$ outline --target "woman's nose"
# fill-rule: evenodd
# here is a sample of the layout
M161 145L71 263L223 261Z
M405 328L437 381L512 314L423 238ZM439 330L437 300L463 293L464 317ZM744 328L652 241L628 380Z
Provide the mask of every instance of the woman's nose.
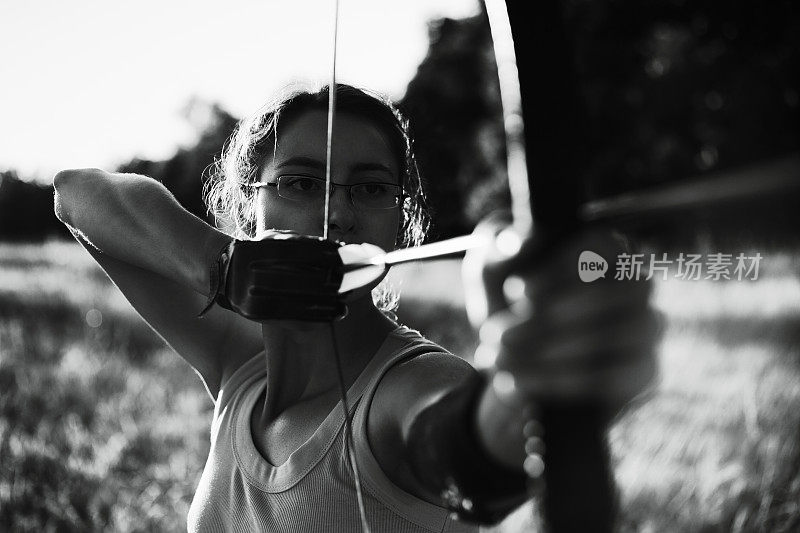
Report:
M344 234L353 230L356 222L356 214L350 196L348 188L334 186L330 196L329 213L329 225L332 232Z

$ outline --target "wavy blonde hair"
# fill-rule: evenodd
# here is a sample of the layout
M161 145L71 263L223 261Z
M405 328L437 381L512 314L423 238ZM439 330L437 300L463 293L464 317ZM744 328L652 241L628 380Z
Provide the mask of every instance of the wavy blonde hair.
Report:
M279 121L288 122L305 112L312 110L327 111L330 87L326 85L316 90L289 86L276 98L239 123L205 180L204 197L209 213L214 216L217 226L238 239L253 239L256 231L256 189L247 185L257 182L264 165L277 146L277 130ZM408 121L386 97L345 84L336 84L336 112L349 114L369 121L385 134L401 171L400 184L403 189L402 218L395 245L400 248L422 244L429 228L430 220L421 178L414 155ZM387 312L397 306L397 296L384 283L372 293L377 305Z

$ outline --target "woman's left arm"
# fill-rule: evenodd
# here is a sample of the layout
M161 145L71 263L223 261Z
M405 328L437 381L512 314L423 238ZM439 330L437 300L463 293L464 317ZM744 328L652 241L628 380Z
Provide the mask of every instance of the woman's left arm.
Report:
M382 379L370 412L369 435L375 455L387 475L402 488L433 503L449 507L468 519L488 523L497 522L527 499L527 478L522 467L526 457L526 425L536 418L538 406L544 403L586 401L601 407L607 424L628 401L650 384L655 371L654 349L660 320L648 305L649 285L646 281L624 283L608 278L586 283L578 278L578 258L582 250L592 250L611 260L621 248L608 234L586 234L553 250L532 269L520 268L520 259L531 250L509 257L491 248L467 260L476 276L464 276L468 291L483 291L478 304L470 303L470 316L480 333L482 357L493 363L483 373L476 372L469 364L446 354L427 354L395 367ZM509 291L503 291L504 282L512 273L520 277L515 301L508 302Z
M428 502L460 512L466 496L474 501L475 513L461 514L462 518L481 523L495 523L527 500L526 477L522 469L524 446L521 429L516 433L509 429L524 424L521 411L504 410L501 416L485 426L479 416L481 397L487 389L487 380L465 361L447 353L429 353L415 358L390 370L380 383L369 411L368 436L371 448L381 468L395 485ZM500 421L504 434L491 437L506 440L512 457L496 456L483 443L485 432L497 429L496 421ZM517 451L523 455L515 462Z

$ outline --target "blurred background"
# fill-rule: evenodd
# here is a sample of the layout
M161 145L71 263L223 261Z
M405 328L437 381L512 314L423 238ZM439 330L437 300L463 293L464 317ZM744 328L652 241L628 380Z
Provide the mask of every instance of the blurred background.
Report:
M208 220L201 198L202 177L237 122L283 85L296 80L328 81L333 7L323 0L198 2L115 4L88 0L65 2L37 0L0 3L0 471L0 530L119 531L181 530L207 454L212 403L192 371L142 321L52 214L52 175L62 168L91 167L145 174L163 182L187 209ZM633 193L651 202L679 189L680 207L652 215L638 213L623 225L637 246L646 252L763 254L758 281L658 281L653 302L668 318L660 354L661 375L655 387L618 419L610 434L625 531L792 531L800 529L800 268L797 219L800 176L800 17L792 1L727 5L709 1L564 0L561 5L570 49L554 51L570 62L580 119L571 124L584 141L568 146L584 201L600 202ZM411 120L421 170L435 215L431 241L464 233L486 214L508 206L503 128L489 27L482 4L467 0L381 2L341 0L338 79L391 96ZM476 344L463 311L458 260L408 266L391 274L402 291L399 317L468 359ZM517 532L531 525L531 510L523 507L496 530ZM541 71L541 84L552 82L552 73Z

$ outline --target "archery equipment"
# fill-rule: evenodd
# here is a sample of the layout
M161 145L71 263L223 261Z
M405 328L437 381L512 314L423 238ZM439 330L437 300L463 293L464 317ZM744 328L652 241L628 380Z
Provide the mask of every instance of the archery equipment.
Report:
M215 301L223 307L234 311L250 320L261 321L277 319L319 322L329 322L345 316L346 308L338 293L342 280L342 261L339 254L340 244L316 237L280 233L258 241L233 240L222 252L219 261L217 289Z

